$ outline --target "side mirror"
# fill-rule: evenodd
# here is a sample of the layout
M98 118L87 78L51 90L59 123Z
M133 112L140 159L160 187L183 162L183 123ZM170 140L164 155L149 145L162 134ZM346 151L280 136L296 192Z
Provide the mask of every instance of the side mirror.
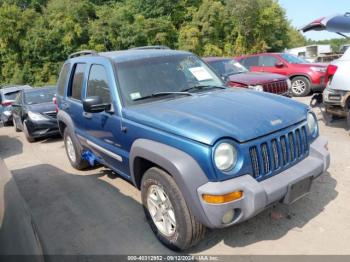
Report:
M97 96L92 96L84 99L83 100L83 108L85 112L90 113L97 113L110 110L111 108L111 104L107 104L103 103L101 97Z
M284 63L282 62L277 62L275 65L275 67L280 68L284 67Z

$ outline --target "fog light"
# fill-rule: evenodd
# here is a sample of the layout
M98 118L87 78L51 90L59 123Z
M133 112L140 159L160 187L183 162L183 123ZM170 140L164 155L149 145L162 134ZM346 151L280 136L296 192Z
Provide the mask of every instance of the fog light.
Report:
M228 224L232 222L234 218L235 213L234 210L231 210L227 211L224 215L222 219L223 224Z
M213 204L220 204L229 202L242 198L243 194L243 192L241 191L237 191L222 195L217 195L203 194L202 197L205 202Z

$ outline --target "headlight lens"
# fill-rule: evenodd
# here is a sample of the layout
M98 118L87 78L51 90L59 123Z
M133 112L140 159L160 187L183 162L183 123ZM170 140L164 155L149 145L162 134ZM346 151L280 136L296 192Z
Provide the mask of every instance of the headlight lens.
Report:
M34 121L44 121L49 119L43 115L42 114L29 111L28 114L29 118Z
M221 171L227 171L233 168L237 161L237 151L234 146L228 143L221 143L216 149L214 153L214 161L217 168Z
M248 86L249 89L253 89L254 90L263 92L264 90L262 85L257 85L253 86Z
M326 72L326 67L311 67L310 69L313 71L318 72L322 72L322 73Z
M318 126L317 121L314 115L315 114L309 113L308 114L307 119L308 129L311 135L314 136L318 133L317 132Z

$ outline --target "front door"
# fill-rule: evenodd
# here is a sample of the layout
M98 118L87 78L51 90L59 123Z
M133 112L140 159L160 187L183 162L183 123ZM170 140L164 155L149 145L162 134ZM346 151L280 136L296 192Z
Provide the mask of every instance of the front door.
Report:
M89 71L85 97L98 96L101 98L103 103L112 105L112 109L108 112L94 113L84 113L84 127L85 125L87 143L90 149L97 155L103 158L103 160L107 165L115 170L121 175L128 176L127 167L128 166L127 159L125 152L122 147L121 137L125 135L121 130L121 119L116 109L116 105L111 90L113 79L112 74L107 73L109 69L110 65L101 63L102 64L92 64Z

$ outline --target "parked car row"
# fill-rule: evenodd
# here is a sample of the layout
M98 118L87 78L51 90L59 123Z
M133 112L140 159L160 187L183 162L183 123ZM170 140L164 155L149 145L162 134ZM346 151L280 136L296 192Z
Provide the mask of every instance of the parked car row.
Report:
M163 47L144 47L130 50L98 53L94 51L83 51L71 55L63 65L56 88L24 89L18 93L15 100L11 102L14 127L15 131L23 131L28 141L33 142L36 138L58 133L62 134L68 159L73 167L80 170L100 164L110 168L140 190L145 214L153 232L163 244L174 250L184 250L196 244L205 236L206 228L225 228L249 219L275 202L292 203L308 193L314 180L329 168L329 155L326 139L319 136L318 122L314 114L307 106L286 97L293 85L287 76L257 72L250 72L236 60L229 58L203 58L206 62L189 52L171 50Z

